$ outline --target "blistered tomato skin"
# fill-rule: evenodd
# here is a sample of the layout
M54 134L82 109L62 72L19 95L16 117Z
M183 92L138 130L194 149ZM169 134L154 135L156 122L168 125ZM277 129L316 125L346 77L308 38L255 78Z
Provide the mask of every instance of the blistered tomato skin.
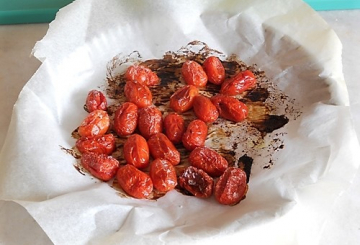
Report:
M206 74L207 74L208 80L209 82L214 84L219 85L224 81L225 77L225 69L219 58L214 56L210 56L205 60L203 64L203 68Z
M114 158L105 154L100 154L91 152L89 153L84 153L81 158L81 163L84 168L88 171L95 177L101 180L106 181L107 181L113 178L116 174L119 167L119 162Z
M151 179L150 176L138 169L132 165L128 164L118 169L116 176L119 184L122 189L129 195L135 198L141 199L145 199L148 198L151 193L153 189L153 184Z
M246 173L241 169L233 167L229 167L231 168L226 169L224 173L220 177L217 182L215 186L214 194L215 198L220 204L229 205L234 205L238 203L245 198L246 193L248 188L246 181Z
M192 194L196 197L203 198L208 198L212 195L213 191L213 186L214 182L212 178L204 171L195 167L191 166L189 166L182 174L179 178L178 182L180 186Z
M163 123L162 114L160 110L157 107L153 106L143 108L139 109L138 114L139 112L138 123L138 127L141 134L143 136L147 139L152 135L157 133L161 133L163 129Z
M107 110L107 102L106 98L103 94L102 92L95 90L91 90L88 94L86 100L86 109L89 113L90 112L97 110Z
M145 85L135 81L127 81L124 88L124 92L125 96L129 102L131 102L135 104L140 108L146 107L151 105L152 103L152 95L150 89Z
M144 137L138 134L134 134L130 136L129 136L123 146L123 151L124 157L127 163L132 165L140 169L145 168L149 165L149 161L150 155L148 146L147 142Z
M218 118L219 114L217 109L210 99L204 96L200 95L199 95L194 98L193 107L194 112L197 117L198 118L203 121L207 123L213 122Z
M183 117L176 113L169 113L164 119L163 123L166 136L167 136L172 143L177 144L181 143L183 134L184 134L185 130L185 123Z
M106 111L100 110L96 110L90 113L89 113L87 117L85 118L81 124L78 129L78 132L80 136L85 137L89 136L91 137L99 135L104 135L107 131L109 129L110 123L110 119Z
M198 95L198 88L192 85L187 85L177 90L170 98L170 108L171 108L176 112L181 113L191 109L193 105L193 101L196 96Z
M138 108L134 103L128 102L124 102L116 111L114 117L113 127L116 133L120 136L127 136L133 133L135 130L137 126L138 118Z
M187 150L191 151L198 147L204 146L207 135L208 130L207 125L201 120L197 119L190 122L183 136L182 141L183 145Z
M217 109L219 113L219 116L225 119L235 122L240 122L244 120L247 117L248 113L248 107L243 103L237 99L233 97L219 94L212 97L211 100Z
M170 162L165 159L157 158L150 165L149 175L152 180L155 189L156 189L160 192L167 192L173 189L174 189L177 184L177 179L176 172L174 167Z
M164 133L158 133L151 136L148 141L148 144L151 156L155 159L158 158L162 158L168 160L172 165L176 165L180 163L180 154L179 152L173 144L167 137Z
M243 72L240 72L234 76L224 81L221 86L220 93L226 95L235 96L233 95L238 95L249 89L254 87L256 85L257 81L254 74L251 71L247 70Z
M189 161L190 165L203 170L211 176L214 177L218 177L223 174L226 169L228 168L228 164L227 160L218 153L215 151L209 148L205 147L197 147L190 153L189 157Z
M160 84L160 80L156 73L155 73L150 69L149 68L142 65L131 65L127 70L125 74L125 79L128 81L136 81L147 86L152 86Z
M205 87L207 83L208 78L205 72L200 64L196 62L191 60L188 60L183 63L181 71L184 81L189 85L193 85L197 87Z
M115 147L115 137L111 134L108 134L104 135L100 135L92 137L82 137L76 141L76 146L79 151L79 152L83 153L92 152L101 154L105 154L109 155L110 154L114 151Z

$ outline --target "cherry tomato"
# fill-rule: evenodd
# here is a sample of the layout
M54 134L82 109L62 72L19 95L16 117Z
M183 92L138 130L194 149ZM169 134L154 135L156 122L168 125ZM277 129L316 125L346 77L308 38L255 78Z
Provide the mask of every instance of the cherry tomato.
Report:
M197 117L201 120L207 123L209 122L213 122L218 118L219 114L216 107L215 106L211 101L210 99L204 96L200 95L194 98L193 107L194 112Z
M204 171L195 167L189 165L183 173L179 178L179 184L180 186L188 191L195 196L201 198L208 198L212 195L213 189L213 184L214 182L212 178Z
M191 151L197 147L204 146L207 135L208 130L207 125L201 120L197 119L190 122L184 134L183 135L182 141L183 145L187 150Z
M189 85L193 85L197 87L205 87L208 79L206 74L202 67L199 63L196 62L191 60L188 60L183 63L181 71L183 77L185 82Z
M142 84L135 81L127 81L124 88L124 93L127 100L135 104L140 108L146 107L151 105L152 103L152 95L150 90L147 86Z
M187 85L177 90L170 98L170 108L179 113L181 113L191 109L192 108L193 104L194 97L198 95L198 90L195 86L191 85Z
M224 81L225 77L225 69L219 58L214 56L210 56L205 60L203 64L203 68L208 77L208 81L214 84L219 85Z
M251 71L247 70L243 72L240 72L234 76L224 81L222 84L220 91L221 94L233 96L234 95L238 95L251 88L254 87L257 81L254 75Z
M214 194L215 198L220 204L229 205L234 205L238 203L245 198L246 193L248 188L246 180L247 178L246 173L241 169L233 167L229 167L231 168L226 169L224 173L220 177L215 186Z
M125 76L126 80L131 81L136 81L147 86L151 86L158 85L160 82L159 78L156 73L155 74L152 70L147 67L142 65L131 65L127 70L125 74Z
M105 135L100 135L92 137L82 137L76 141L76 146L80 153L92 152L101 154L105 154L109 155L114 151L115 147L115 137L111 134L107 134Z
M193 166L197 168L202 169L211 176L214 177L218 177L223 174L223 172L227 169L228 165L228 164L227 160L218 153L215 151L209 148L205 147L197 147L190 153L189 158L189 163Z
M175 144L181 143L183 134L185 130L185 124L184 120L179 114L175 113L169 113L164 119L163 123L166 136L170 139L169 140Z
M220 117L229 120L236 122L238 122L242 121L247 117L248 113L248 109L246 105L237 99L236 98L224 95L219 94L214 96L211 99L212 102L216 107L219 112Z
M153 189L153 184L151 179L150 176L134 167L133 165L127 164L124 166L119 168L116 175L119 184L122 189L129 195L135 198L141 199L148 198L151 193Z
M143 108L139 109L138 114L139 112L138 123L138 127L141 134L143 136L147 139L152 135L158 133L162 132L163 127L163 123L162 114L160 110L157 107L153 106Z
M134 103L128 102L124 102L116 111L114 117L113 127L116 132L119 136L126 136L132 134L135 130L137 126L138 116L138 108Z
M107 181L114 177L119 167L119 162L114 158L105 154L101 154L90 152L86 153L84 153L81 158L81 163L84 168L88 171L95 177L101 180L106 181Z
M86 100L86 105L85 103L86 109L89 113L90 112L97 110L106 110L107 108L107 102L106 98L103 94L102 92L95 90L91 90L88 94Z
M96 110L92 112L88 114L88 115L83 121L79 127L78 130L79 135L84 137L88 136L92 137L93 136L100 135L104 135L107 131L110 125L110 119L106 111L100 110Z
M176 165L180 163L180 154L179 152L173 144L166 136L166 135L162 133L158 133L151 136L148 141L148 145L149 147L150 153L154 159L158 158L162 158L168 160L172 165Z
M167 192L173 189L174 189L177 184L177 179L176 172L174 167L169 161L165 159L157 158L150 165L150 167L149 174L155 188L156 189L161 192Z
M149 164L149 159L150 155L148 145L146 140L141 135L137 134L132 134L134 135L129 136L125 143L124 142L123 149L124 157L127 163L133 165L138 168L140 169L142 168L146 168Z

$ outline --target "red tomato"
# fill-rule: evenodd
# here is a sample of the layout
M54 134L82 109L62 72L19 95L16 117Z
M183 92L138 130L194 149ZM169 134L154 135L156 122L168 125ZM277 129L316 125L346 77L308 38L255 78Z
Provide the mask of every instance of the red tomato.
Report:
M107 134L105 135L100 135L92 137L82 137L76 141L76 146L80 153L92 152L101 154L105 154L109 155L114 151L115 147L115 137L111 134Z
M131 81L136 81L147 86L151 86L158 85L160 82L159 77L152 71L149 68L142 65L131 65L127 70L125 74L125 76L126 80Z
M170 108L179 113L181 113L191 109L192 108L193 104L194 97L198 95L198 90L195 86L191 85L187 85L177 90L170 98Z
M175 113L169 113L164 119L163 123L166 136L170 139L169 140L175 144L181 143L183 134L185 130L185 124L184 120L179 114Z
M227 169L228 165L228 164L227 160L218 153L215 151L209 148L205 147L197 147L190 153L189 158L189 163L193 166L197 168L202 169L211 176L213 177L217 177L223 174L223 172Z
M248 113L248 109L246 105L237 99L236 98L224 95L219 94L214 96L211 99L212 102L216 107L219 112L220 117L231 121L238 122L242 121L247 117Z
M212 195L213 189L213 184L214 182L212 178L204 171L202 169L198 169L192 166L189 166L183 173L179 178L179 184L180 186L188 191L195 196L201 198L208 198Z
M218 118L219 114L217 109L210 99L204 96L200 95L194 98L193 107L194 112L197 117L201 120L207 123L212 122L213 122Z
M143 136L147 139L152 135L158 133L162 132L163 127L163 123L162 114L160 110L154 106L150 106L143 108L139 109L138 114L139 112L138 123L138 127L141 134Z
M174 189L177 184L177 179L176 172L174 167L169 161L165 159L157 158L150 165L150 167L149 174L155 188L156 189L161 192L166 192L171 190Z
M200 64L196 62L191 60L188 60L183 63L181 71L185 82L189 85L193 85L197 87L205 87L208 79L207 76L205 72Z
M107 108L107 101L105 97L102 92L95 90L91 90L88 94L86 100L86 105L85 103L86 109L89 113L90 112L97 110L106 110Z
M127 163L141 169L147 167L149 164L149 159L150 155L148 145L146 139L141 136L137 134L132 134L134 135L129 136L125 143L124 142L123 149L124 157Z
M154 159L158 158L162 158L168 160L172 165L176 165L180 163L180 154L179 152L173 144L166 136L167 135L160 133L158 133L153 135L149 138L148 143L149 149L151 154Z
M106 111L100 110L96 110L90 113L89 113L87 117L85 118L81 124L78 129L78 133L82 136L85 137L90 136L90 137L98 135L104 135L107 131L110 125L110 119Z
M251 71L247 70L243 72L240 72L234 76L229 79L225 80L222 84L220 92L221 94L233 96L238 95L251 88L254 87L257 82L255 77L253 73Z
M183 135L182 142L184 146L187 150L191 151L197 147L204 146L207 135L207 131L208 131L207 125L202 121L198 119L197 119L190 122L184 134Z
M119 136L126 136L132 134L135 130L137 126L138 116L138 108L134 103L128 102L124 102L116 111L114 117L114 122L113 127L116 132Z
M218 58L214 56L210 56L205 60L203 64L203 68L208 77L208 81L214 84L219 85L224 81L225 77L225 69L219 58Z
M140 108L146 107L151 105L152 103L152 95L150 90L147 86L142 84L135 81L127 81L124 88L124 93L127 100L135 104Z
M101 180L106 181L107 181L114 177L119 167L119 162L114 158L105 154L99 154L91 152L87 153L84 153L81 158L81 163L84 168L88 171L95 177Z

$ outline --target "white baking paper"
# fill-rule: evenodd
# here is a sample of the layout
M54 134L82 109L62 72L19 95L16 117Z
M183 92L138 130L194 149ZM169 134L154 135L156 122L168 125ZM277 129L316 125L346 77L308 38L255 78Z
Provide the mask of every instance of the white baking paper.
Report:
M61 10L51 24L47 35L35 45L34 54L43 64L23 89L15 106L6 141L0 155L0 200L13 201L23 206L38 223L54 244L214 244L237 241L246 244L317 244L322 225L334 201L349 184L359 164L359 147L350 117L346 87L343 77L341 63L341 44L335 34L313 10L301 1L294 0L204 1L197 0L179 1L163 1L78 0ZM86 175L82 175L74 169L74 159L59 148L71 148L75 143L70 134L87 114L82 108L88 91L95 88L104 88L107 64L118 53L126 55L137 49L144 59L161 57L167 51L174 51L194 40L199 40L227 55L236 54L249 65L255 63L289 98L294 98L302 113L298 119L290 122L283 130L286 147L275 155L276 163L268 170L255 165L249 183L249 191L245 200L233 207L219 205L213 199L203 200L173 191L156 201L142 200L122 197L108 185Z

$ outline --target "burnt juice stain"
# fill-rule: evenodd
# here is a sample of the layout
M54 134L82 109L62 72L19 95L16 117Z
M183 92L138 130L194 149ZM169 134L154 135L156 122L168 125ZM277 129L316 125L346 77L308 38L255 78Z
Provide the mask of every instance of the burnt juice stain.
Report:
M250 157L245 154L239 158L239 167L244 170L247 176L247 183L249 182L252 166L253 162L253 158Z
M289 122L289 119L284 115L267 115L266 114L265 119L260 122L252 122L254 127L264 134L270 133L277 129L281 128Z
M266 100L269 96L270 95L267 89L265 88L255 88L246 95L246 99L251 101L254 102L265 102Z

